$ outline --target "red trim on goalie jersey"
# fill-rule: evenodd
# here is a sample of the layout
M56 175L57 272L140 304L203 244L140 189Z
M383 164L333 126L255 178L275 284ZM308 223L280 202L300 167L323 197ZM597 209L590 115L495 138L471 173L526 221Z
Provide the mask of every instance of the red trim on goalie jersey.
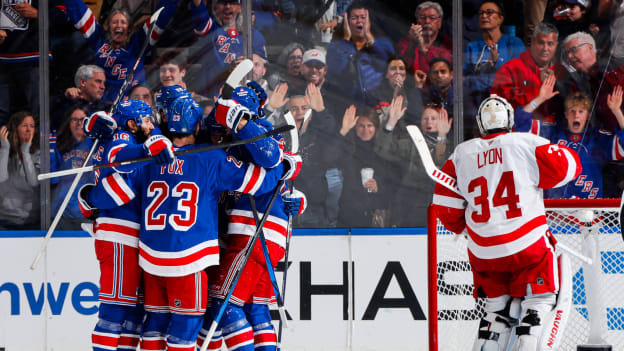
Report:
M536 228L547 224L545 216L539 216L529 221L517 229L509 233L492 236L481 236L469 227L466 228L470 237L475 244L484 247L488 247L508 244L521 239Z
M535 155L537 164L539 171L539 182L538 186L543 189L547 189L562 186L578 177L582 171L582 167L580 159L577 153L573 150L563 145L544 144L535 148Z
M434 191L433 204L433 209L445 227L451 231L458 234L462 232L466 226L465 217L465 210L464 203L465 199L457 193L440 184L436 184ZM454 163L449 159L442 168L442 171L451 177L456 179L457 176Z

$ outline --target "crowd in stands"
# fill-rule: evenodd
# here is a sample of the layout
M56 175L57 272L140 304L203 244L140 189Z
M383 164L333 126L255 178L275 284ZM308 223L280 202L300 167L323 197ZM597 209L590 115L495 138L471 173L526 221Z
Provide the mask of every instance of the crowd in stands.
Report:
M541 134L555 143L565 144L579 151L585 170L573 187L547 193L546 197L620 197L624 186L622 92L624 82L624 2L620 0L479 0L463 1L463 58L457 67L463 68L463 82L454 82L452 1L306 0L250 0L253 12L253 30L244 28L241 0L202 0L102 1L87 5L81 0L50 0L50 116L39 116L38 33L38 1L30 0L9 8L16 14L14 23L0 23L0 188L0 229L38 228L39 218L39 119L49 120L51 171L82 166L93 142L81 132L82 120L94 112L109 109L146 40L148 45L124 98L139 99L154 107L161 88L179 85L189 90L208 116L232 67L245 58L246 46L254 65L250 79L257 81L267 92L266 119L279 126L290 116L296 124L304 167L295 185L307 195L308 210L296 219L296 227L403 227L426 226L426 208L431 199L434 183L428 178L405 128L409 124L420 125L436 163L440 166L453 150L453 142L480 136L474 118L481 101L492 93L506 98L516 111L517 130ZM73 178L63 177L52 182L52 213L57 208ZM59 229L77 229L83 220L72 200ZM464 116L454 116L454 83L461 85ZM146 19L159 7L164 8L154 25ZM457 137L453 122L461 118L464 128ZM148 38L150 24L155 28Z

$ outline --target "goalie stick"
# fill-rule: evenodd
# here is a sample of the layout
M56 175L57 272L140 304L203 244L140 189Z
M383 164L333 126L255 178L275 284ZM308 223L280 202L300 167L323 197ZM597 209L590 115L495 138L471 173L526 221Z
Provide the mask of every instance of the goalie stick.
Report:
M455 178L447 174L436 167L431 156L427 143L419 128L415 125L408 125L406 128L411 139L416 147L421 159L426 172L429 177L437 183L462 196L457 186L457 182ZM592 259L576 251L560 242L557 242L556 246L590 265L592 264Z
M83 163L83 167L79 168L74 168L79 172L67 173L76 175L67 192L54 218L34 259L30 267L31 270L36 269L38 262L61 218L83 174L88 171L86 167L98 146L100 140L96 139L93 144ZM157 20L164 7L160 7L150 18L150 24L140 52L132 68L123 83L109 111L109 115L112 115L122 98L126 89L132 80L136 69L137 68L148 45ZM40 173L37 180L49 179L47 178L42 178Z

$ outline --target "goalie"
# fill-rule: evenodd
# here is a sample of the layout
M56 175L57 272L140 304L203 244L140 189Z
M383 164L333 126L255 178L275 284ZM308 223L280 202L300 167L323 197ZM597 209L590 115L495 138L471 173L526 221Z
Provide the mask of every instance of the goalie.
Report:
M555 350L560 338L565 319L562 314L561 303L570 299L562 289L559 303L556 298L560 288L559 267L554 247L556 241L551 235L546 221L542 190L561 186L576 178L581 171L581 164L578 156L572 149L554 144L543 138L527 133L512 133L514 110L504 98L492 95L481 103L476 117L481 136L458 145L441 170L456 179L460 195L438 184L434 191L433 208L446 228L456 233L468 232L468 253L474 280L474 297L485 298L485 314L481 320L473 350L495 351L508 349L508 344L513 343L513 351ZM515 323L516 338L512 337Z

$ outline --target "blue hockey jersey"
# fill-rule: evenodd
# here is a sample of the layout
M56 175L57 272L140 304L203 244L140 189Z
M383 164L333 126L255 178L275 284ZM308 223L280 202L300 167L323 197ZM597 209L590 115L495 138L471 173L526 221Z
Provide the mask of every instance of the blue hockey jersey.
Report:
M125 47L113 47L108 39L107 34L97 22L91 10L86 6L82 0L63 0L66 13L76 29L80 31L87 40L88 44L95 52L95 60L94 64L104 69L106 77L106 88L102 101L114 101L126 77L130 73L145 40L150 24L148 19L141 29L134 33ZM147 48L144 54L156 43L168 22L172 17L177 6L177 0L160 0L158 8L165 6L163 11L158 17ZM134 74L132 85L145 82L145 75L142 57Z
M602 169L606 161L619 160L624 157L624 130L616 129L615 134L588 126L583 134L572 133L565 127L555 124L532 119L530 114L518 108L515 114L515 120L514 131L529 132L547 138L553 143L566 146L576 151L580 158L583 170L581 174L574 180L562 187L545 190L544 198L602 198Z
M209 266L219 264L217 213L218 200L221 193L227 189L254 195L268 193L274 189L283 173L283 168L281 164L272 169L265 169L254 164L242 162L220 149L178 156L174 164L162 166L152 163L124 176L118 173L113 174L101 182L106 186L95 187L88 195L88 201L99 208L110 208L116 206L117 199L128 201L139 199L142 217L139 248L139 265L148 273L160 276L182 276L200 271ZM198 146L186 146L177 150L189 149Z

